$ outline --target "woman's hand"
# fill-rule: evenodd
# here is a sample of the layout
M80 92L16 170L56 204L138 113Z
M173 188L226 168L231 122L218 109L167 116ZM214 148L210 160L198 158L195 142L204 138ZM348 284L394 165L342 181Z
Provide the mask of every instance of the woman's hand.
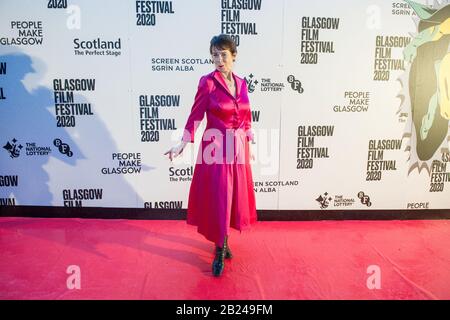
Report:
M250 160L255 161L256 157L255 159L255 156L252 145L254 143L250 142L249 145L249 152Z
M171 148L171 149L164 153L164 155L167 155L168 153L170 161L174 158L181 154L187 144L187 142L183 141L182 140L179 144Z

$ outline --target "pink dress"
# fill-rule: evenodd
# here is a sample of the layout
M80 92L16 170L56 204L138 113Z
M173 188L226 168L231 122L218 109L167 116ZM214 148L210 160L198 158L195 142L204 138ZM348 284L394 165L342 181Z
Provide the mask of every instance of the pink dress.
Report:
M249 140L253 139L253 134L251 130L251 114L246 81L233 73L236 85L236 96L234 97L229 90L221 73L217 70L200 78L197 94L185 127L183 141L193 142L196 129L206 113L207 123L199 149L189 194L188 205L187 223L198 227L198 232L218 245L222 246L225 236L229 234L229 227L242 231L248 227L257 220L255 198L249 152Z

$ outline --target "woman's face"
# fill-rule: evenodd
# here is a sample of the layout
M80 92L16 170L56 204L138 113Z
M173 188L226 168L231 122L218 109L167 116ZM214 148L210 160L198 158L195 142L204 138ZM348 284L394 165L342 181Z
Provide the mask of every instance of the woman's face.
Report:
M214 47L212 49L212 56L215 66L217 70L223 73L227 73L232 71L236 54L233 55L228 49L224 50Z

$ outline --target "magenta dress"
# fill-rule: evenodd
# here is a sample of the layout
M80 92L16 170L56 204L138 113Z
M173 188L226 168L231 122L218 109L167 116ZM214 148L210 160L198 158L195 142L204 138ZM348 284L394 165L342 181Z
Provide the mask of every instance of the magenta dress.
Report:
M183 141L193 142L196 129L206 113L207 123L199 149L189 193L187 223L198 227L198 232L218 245L222 246L224 239L229 233L230 227L241 231L247 228L257 220L255 198L249 152L249 140L253 140L253 134L251 130L251 114L247 86L245 80L233 74L236 85L236 96L234 97L229 90L221 73L217 70L200 78L197 94L185 127Z

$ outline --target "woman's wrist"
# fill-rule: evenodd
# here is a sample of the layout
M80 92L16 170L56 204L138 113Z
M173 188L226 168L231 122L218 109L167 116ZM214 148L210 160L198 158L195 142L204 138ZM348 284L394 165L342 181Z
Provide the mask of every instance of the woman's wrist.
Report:
M179 147L181 150L185 150L184 149L186 146L188 142L187 142L183 140L182 139L178 145L178 149Z

